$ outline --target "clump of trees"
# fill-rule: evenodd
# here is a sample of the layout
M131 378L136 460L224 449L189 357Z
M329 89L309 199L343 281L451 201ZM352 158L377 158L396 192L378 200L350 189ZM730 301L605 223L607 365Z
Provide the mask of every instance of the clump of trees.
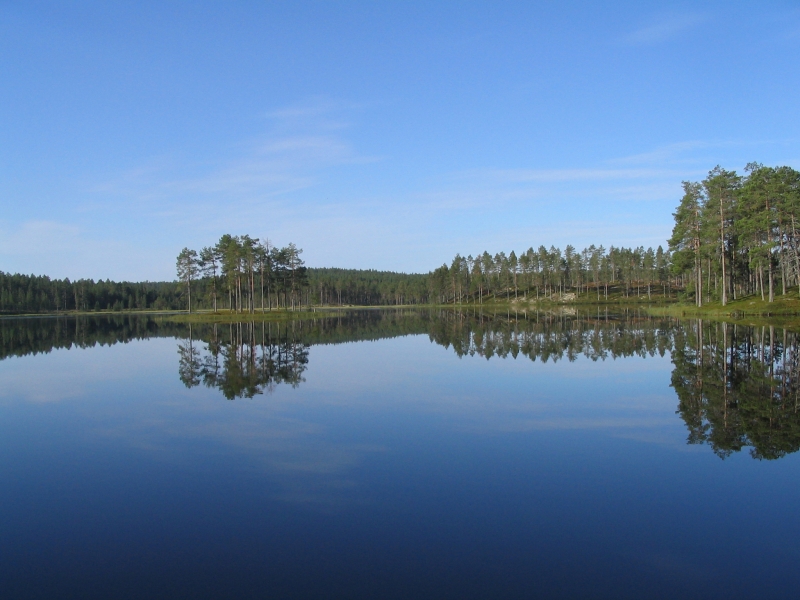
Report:
M183 286L184 306L191 310L198 307L211 308L215 311L220 307L237 312L267 311L276 308L293 310L311 305L378 305L421 304L428 302L429 292L427 283L428 275L398 273L385 271L327 268L308 269L301 258L303 250L291 243L284 248L273 247L268 240L264 241L245 235L239 236L223 235L215 246L205 247L199 252L185 247L178 256L176 264L178 279Z
M647 295L649 300L654 289L659 288L666 297L675 283L671 273L671 254L662 248L619 248L612 246L607 250L602 246L592 245L579 251L569 244L562 253L560 248L540 246L537 251L532 247L518 255L513 251L507 255L503 252L492 255L485 251L475 257L456 255L449 267L446 263L434 271L429 278L430 296L440 303L481 302L490 297L508 300L533 297L537 299L561 297L566 293L595 293L598 301L608 299L609 287L614 286L620 290L624 297Z
M309 288L307 270L300 256L303 251L291 243L283 248L273 247L268 240L263 242L248 235L234 236L227 234L221 237L216 245L204 248L199 252L185 247L178 255L176 264L178 279L185 286L187 307L190 313L192 309L192 286L198 278L203 278L206 293L214 310L218 311L219 301L227 301L227 308L232 311L253 313L258 307L262 311L278 307L294 309L304 304L304 294ZM310 305L311 299L306 294L305 303Z
M789 167L768 167L756 162L746 165L744 176L717 166L700 182L683 182L684 194L674 216L675 223L669 246L672 251L673 271L681 277L689 295L693 297L698 307L711 300L719 300L723 305L741 296L760 293L762 300L774 301L776 285L780 284L782 293L800 282L800 257L798 253L798 225L796 216L800 207L800 173Z

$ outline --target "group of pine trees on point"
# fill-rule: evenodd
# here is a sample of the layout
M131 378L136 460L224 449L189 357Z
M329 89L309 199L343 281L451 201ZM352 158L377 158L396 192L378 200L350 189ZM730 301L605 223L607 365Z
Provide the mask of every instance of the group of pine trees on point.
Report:
M381 305L422 304L428 301L427 276L422 274L407 274L382 271L327 268L308 269L300 257L303 250L291 243L281 249L272 245L268 240L263 242L248 235L234 236L226 234L212 247L205 247L199 252L185 247L179 254L176 263L178 279L183 288L186 308L202 307L216 311L220 308L237 312L252 312L284 308L292 310L309 305Z
M701 182L683 182L684 194L674 215L675 223L669 244L672 251L673 271L684 276L687 291L699 307L711 300L719 300L723 305L744 295L760 294L762 300L773 302L778 281L784 295L788 287L800 284L800 260L797 216L800 209L800 172L790 167L767 167L759 163L749 163L745 168L745 176L715 166Z
M213 310L217 312L220 299L227 300L227 309L236 312L253 312L257 309L263 311L278 307L294 309L303 304L303 293L308 287L307 269L300 257L302 250L291 243L283 248L273 247L268 240L263 242L248 235L234 236L226 234L212 247L205 247L199 252L185 247L178 255L176 265L178 278L186 287L187 310L192 311L192 288L194 281L201 277L207 282L206 291L210 293Z

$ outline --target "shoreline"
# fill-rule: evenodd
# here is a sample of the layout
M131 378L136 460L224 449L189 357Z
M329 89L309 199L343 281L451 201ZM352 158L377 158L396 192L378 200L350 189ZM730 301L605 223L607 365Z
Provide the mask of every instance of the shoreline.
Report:
M634 309L646 312L653 316L667 316L679 318L707 318L740 322L750 320L777 322L794 321L800 324L800 299L795 288L786 294L777 295L771 304L757 296L749 296L731 301L724 307L718 302L711 302L701 307L686 302L660 296L631 298L620 297L597 300L570 294L563 300L544 298L537 299L521 298L507 300L487 299L482 303L477 302L388 305L347 305L337 306L327 305L306 307L296 310L278 309L250 312L215 311L203 309L189 313L185 310L128 310L78 311L35 313L0 314L0 319L77 317L96 316L156 316L179 322L236 322L245 320L270 321L303 320L333 316L345 311L370 310L418 310L433 309L483 311L489 312L570 311L588 312L603 309L614 312Z

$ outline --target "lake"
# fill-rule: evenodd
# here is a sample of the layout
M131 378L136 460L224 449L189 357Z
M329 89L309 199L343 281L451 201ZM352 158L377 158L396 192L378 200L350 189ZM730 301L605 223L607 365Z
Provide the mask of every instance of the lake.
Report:
M293 322L186 325L155 316L0 319L0 597L15 598L795 598L800 586L800 343L796 334L775 328L649 317L636 313L502 314L430 310L369 311Z

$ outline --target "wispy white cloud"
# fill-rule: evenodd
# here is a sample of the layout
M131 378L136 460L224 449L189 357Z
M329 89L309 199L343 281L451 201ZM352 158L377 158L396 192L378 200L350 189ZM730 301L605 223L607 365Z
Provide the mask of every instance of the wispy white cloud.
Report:
M175 157L158 157L151 164L134 169L89 187L93 198L83 203L83 210L119 213L132 210L196 228L212 222L217 226L234 221L242 221L268 213L273 218L285 211L285 197L292 196L295 209L301 203L298 194L321 185L329 169L363 165L381 159L359 153L346 137L342 115L357 107L324 99L315 99L300 104L271 111L265 114L271 126L260 136L241 145L234 155L202 163L183 160ZM216 155L226 154L221 148Z
M657 166L667 172L680 173L683 178L703 178L713 166L719 163L721 155L728 159L723 166L733 169L740 169L755 156L775 150L781 147L792 148L796 146L796 139L773 139L747 140L731 138L733 139L703 140L692 140L663 145L642 153L608 159L605 164L617 168L635 168ZM788 161L784 159L780 162L792 165L798 161Z
M703 171L686 165L662 166L656 158L646 161L643 154L636 167L620 167L610 160L595 167L551 169L523 168L507 168L475 169L453 173L445 180L441 181L439 189L418 193L414 197L424 208L454 211L470 211L490 206L496 209L502 207L517 207L568 200L588 200L591 207L592 201L647 201L665 198L678 189L681 179L688 176L701 175Z
M681 15L663 15L657 18L652 22L639 28L623 37L621 42L631 45L652 45L668 41L682 33L698 26L706 20L705 16L698 14L683 14Z
M338 119L333 119L331 115L340 115L344 113L365 108L366 104L347 102L326 97L312 97L292 105L266 111L263 116L283 124L290 122L296 124L299 120L306 123L310 120L320 120L327 125L339 123Z
M269 197L311 187L318 182L318 172L329 167L350 164L363 164L377 159L358 155L346 141L332 136L296 136L263 139L252 145L248 151L237 157L212 166L185 166L175 169L171 163L147 169L137 169L92 187L92 191L100 194L132 197L140 201L152 200L180 202L185 194L195 194L193 201L197 201L197 194L222 197L239 200L255 197ZM194 174L180 173L187 170L206 171Z
M669 177L675 177L675 171L651 168L628 169L610 168L580 168L578 169L496 169L483 172L486 176L499 182L512 183L525 183L530 182L553 183L584 181L624 180Z
M614 158L610 158L607 163L611 165L640 164L653 164L668 165L692 163L698 161L694 152L711 148L716 148L726 145L730 145L730 142L712 142L701 140L689 140L680 142L663 145L648 151L632 155Z
M308 265L426 271L459 252L521 248L533 245L596 244L663 245L671 227L670 215L680 195L680 180L702 178L721 155L751 157L754 145L735 140L686 140L586 164L566 164L560 168L539 168L535 165L500 166L455 171L401 182L400 192L385 181L377 188L358 184L367 164L379 160L360 152L345 129L327 128L326 121L338 119L338 108L309 104L273 112L268 119L280 125L237 147L233 154L201 163L163 156L93 187L77 225L51 221L33 221L0 228L0 256L16 268L62 276L168 279L174 277L171 257L184 245L200 248L227 232L266 237L280 245L293 241L303 247ZM133 218L149 240L113 235L129 231ZM93 231L94 214L101 214L105 232ZM766 141L755 146L787 145L786 140Z

